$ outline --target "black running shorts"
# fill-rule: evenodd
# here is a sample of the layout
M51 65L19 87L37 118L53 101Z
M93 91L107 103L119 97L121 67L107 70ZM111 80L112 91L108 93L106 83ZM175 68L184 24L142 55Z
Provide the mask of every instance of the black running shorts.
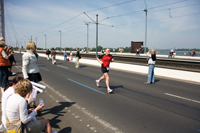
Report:
M102 74L103 73L108 73L109 71L109 69L108 71L106 67L101 67Z

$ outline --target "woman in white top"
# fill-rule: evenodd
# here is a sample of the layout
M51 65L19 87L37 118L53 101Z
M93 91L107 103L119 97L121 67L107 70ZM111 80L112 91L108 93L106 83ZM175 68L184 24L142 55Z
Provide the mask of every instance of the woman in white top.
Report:
M41 77L40 72L39 74L38 59L37 54L35 54L36 52L36 47L34 42L29 42L26 47L26 53L23 54L22 59L22 70L24 78L25 79L29 79L29 80L37 83L38 82L42 80Z
M2 115L2 122L5 128L6 124L6 121L4 113L4 108L6 100L10 95L14 94L14 90L16 85L18 81L22 80L23 78L19 76L15 77L12 81L12 85L11 83L9 87L8 85L5 89L5 92L3 93L1 101L2 101L1 107Z
M6 115L8 119L10 122L14 121L21 120L21 121L23 125L23 132L25 129L27 133L39 133L42 131L44 131L46 133L52 133L52 130L49 121L43 119L35 121L30 121L37 115L37 111L41 111L44 106L38 105L29 115L28 112L27 107L27 103L25 99L23 97L32 92L32 84L26 79L22 79L24 80L20 80L16 85L15 92L16 93L8 97L6 105Z

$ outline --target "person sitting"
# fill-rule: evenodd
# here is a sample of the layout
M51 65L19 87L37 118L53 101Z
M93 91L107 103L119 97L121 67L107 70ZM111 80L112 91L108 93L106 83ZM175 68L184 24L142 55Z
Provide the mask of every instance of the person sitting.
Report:
M37 111L40 111L45 106L40 104L29 114L28 115L27 105L27 101L22 97L24 97L32 92L32 85L29 80L25 79L21 79L16 85L15 90L15 94L12 95L8 97L5 107L5 114L10 122L21 120L22 124L22 132L33 133L39 133L42 131L44 131L46 133L52 133L52 131L49 120L44 119L38 119L34 121L33 122L33 118L37 115Z
M5 128L6 122L6 120L4 114L4 108L6 100L8 97L9 96L13 94L14 94L15 87L18 81L24 78L21 78L23 77L18 76L13 79L11 84L5 87L7 88L4 89L4 93L3 93L1 101L2 101L1 107L2 115L2 123Z

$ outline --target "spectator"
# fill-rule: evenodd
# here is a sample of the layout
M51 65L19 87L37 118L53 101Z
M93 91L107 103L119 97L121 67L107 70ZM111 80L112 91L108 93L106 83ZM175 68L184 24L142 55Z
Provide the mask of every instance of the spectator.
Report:
M19 49L20 55L21 53L21 51L23 50Z
M173 59L176 55L176 52L174 50L173 57Z
M23 54L22 59L22 70L24 78L25 79L29 79L31 81L38 83L40 81L42 81L42 78L39 72L38 63L38 55L36 54L36 50L35 43L33 42L29 42L26 47L26 50L27 52Z
M26 100L22 97L24 97L32 91L32 85L28 80L24 79L22 80L20 80L16 85L15 92L16 93L10 96L9 96L5 104L5 110L6 110L5 114L10 122L17 121L20 119L23 125L22 128L22 132L33 133L39 133L42 131L44 131L46 133L52 133L52 130L49 121L45 119L39 119L36 121L30 121L37 115L37 111L40 111L45 106L40 104L29 114L28 115L27 104Z
M4 49L6 45L4 41L0 41L0 84L2 95L4 91L3 91L6 86L7 86L8 82L8 67L11 66L9 59L9 57L14 53L9 53L9 51L12 47L9 46L5 49Z
M113 55L115 52L115 48L113 48Z
M190 56L194 56L196 54L194 50L192 50L192 55Z
M77 53L76 51L75 55L76 53L75 64L75 68L79 68L79 61L80 57L79 48L76 48Z
M8 97L9 96L13 94L14 94L14 92L17 82L23 79L22 77L18 76L13 79L11 84L5 88L4 92L5 91L4 93L3 93L1 101L2 101L1 107L2 115L2 123L4 126L5 128L6 126L6 119L4 113L4 108L6 100Z
M67 61L67 53L65 48L64 51L64 61Z
M170 53L171 58L172 58L174 50L171 48Z
M11 66L8 67L8 70L11 71L12 69L13 63L14 61L16 65L16 62L14 56L14 52L12 48L8 51L13 54L9 57L9 59Z
M51 53L49 49L48 48L46 52L47 58L47 60L49 60L49 56Z
M102 48L101 53L101 55L104 55L104 52Z
M146 84L152 84L150 83L154 84L155 83L154 72L155 65L156 61L156 54L154 53L156 53L154 49L150 50L147 54L148 58L149 56L148 61L149 69L148 74L148 78L147 82L144 83Z
M57 52L53 49L55 48L52 48L51 53L52 60L52 64L54 64L55 66L56 62L56 56Z
M73 57L73 54L71 50L70 53L70 59L73 60L72 55Z

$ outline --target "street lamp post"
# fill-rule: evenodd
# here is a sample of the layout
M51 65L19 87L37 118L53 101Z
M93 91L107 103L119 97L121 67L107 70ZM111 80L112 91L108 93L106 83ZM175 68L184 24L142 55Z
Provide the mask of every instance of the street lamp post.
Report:
M144 53L146 53L146 49L147 41L147 12L148 10L147 9L143 9L144 12L146 12L146 17L145 30L145 46Z
M87 27L87 53L88 51L89 39L89 23L86 23Z
M61 48L61 30L59 30L60 34L60 50Z
M45 39L45 50L46 48L46 35L44 33Z
M96 14L96 57L97 59L98 51L98 49L97 51L98 47L98 14Z
M35 43L37 47L37 37L35 37L36 41L36 43Z

